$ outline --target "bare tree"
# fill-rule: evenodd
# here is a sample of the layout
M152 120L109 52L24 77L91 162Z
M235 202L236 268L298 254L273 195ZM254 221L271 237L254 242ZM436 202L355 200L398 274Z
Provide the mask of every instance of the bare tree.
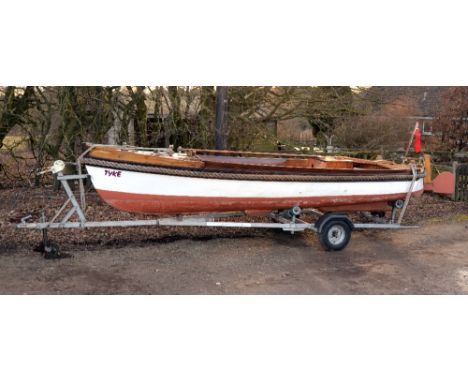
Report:
M448 147L457 151L461 151L468 146L468 87L454 87L447 90L443 95L441 107L435 122L435 127L442 132L442 141L449 146Z

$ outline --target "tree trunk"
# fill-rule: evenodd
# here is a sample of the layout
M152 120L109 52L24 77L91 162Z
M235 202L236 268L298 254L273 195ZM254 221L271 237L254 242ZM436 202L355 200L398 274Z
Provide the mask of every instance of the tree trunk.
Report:
M226 148L226 122L227 102L228 104L227 95L227 87L223 86L217 86L216 107L216 124L215 145L215 149L222 150Z

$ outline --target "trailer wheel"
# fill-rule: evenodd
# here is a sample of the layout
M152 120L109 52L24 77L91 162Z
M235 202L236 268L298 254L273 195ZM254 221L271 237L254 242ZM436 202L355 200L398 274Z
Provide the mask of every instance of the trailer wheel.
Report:
M346 221L336 219L332 219L325 223L321 229L319 234L320 242L323 248L327 251L337 251L341 250L345 248L349 242L351 237L351 229L349 225Z

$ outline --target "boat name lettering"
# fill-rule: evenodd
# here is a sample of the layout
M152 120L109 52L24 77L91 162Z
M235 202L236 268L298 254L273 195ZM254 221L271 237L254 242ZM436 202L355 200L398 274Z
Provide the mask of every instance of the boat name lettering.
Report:
M121 177L121 175L122 171L111 170L107 170L106 168L105 173L105 175L108 176Z

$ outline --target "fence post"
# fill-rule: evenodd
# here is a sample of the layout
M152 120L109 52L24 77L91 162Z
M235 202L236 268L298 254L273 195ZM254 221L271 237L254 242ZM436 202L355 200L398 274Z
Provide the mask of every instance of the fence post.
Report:
M454 188L454 193L452 197L453 201L457 201L459 197L459 189L458 184L459 180L458 171L458 162L456 161L455 160L452 164L452 169L454 176L455 187Z
M424 166L426 174L424 179L424 183L429 184L432 182L432 171L431 156L428 154L424 154Z

